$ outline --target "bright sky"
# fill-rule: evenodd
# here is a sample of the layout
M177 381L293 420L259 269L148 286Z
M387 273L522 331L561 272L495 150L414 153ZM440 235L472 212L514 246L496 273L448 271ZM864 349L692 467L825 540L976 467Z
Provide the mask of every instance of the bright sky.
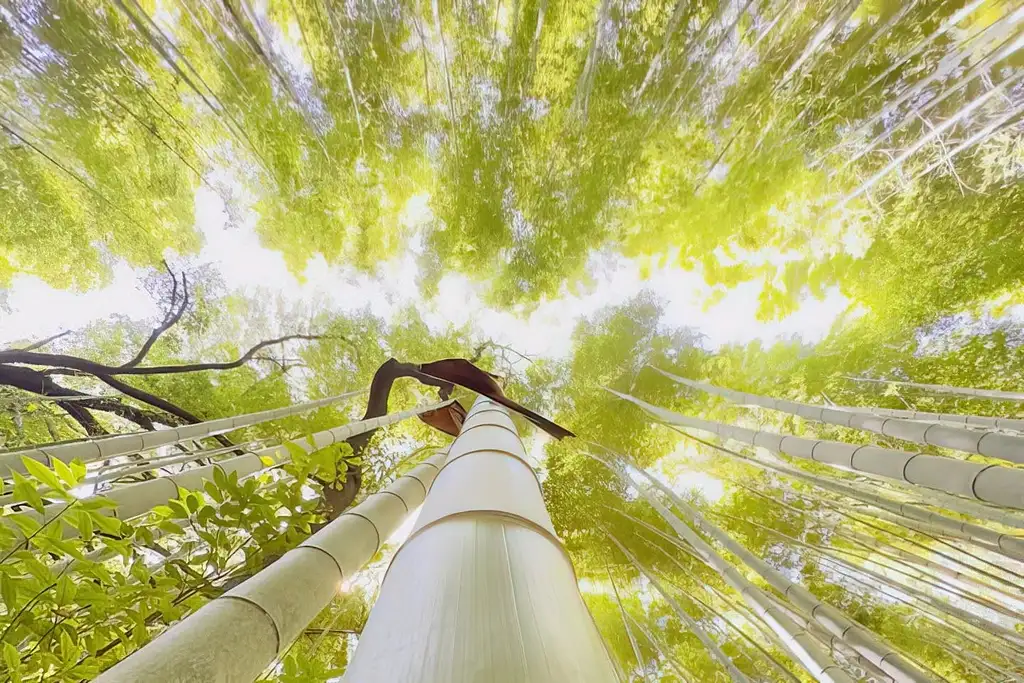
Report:
M591 292L565 292L562 297L544 302L526 317L487 307L481 297L481 286L456 273L442 278L437 297L425 305L417 297L417 240L404 256L383 266L378 279L328 263L320 256L310 259L302 282L289 272L281 255L260 245L255 229L255 213L245 216L238 227L229 226L222 199L204 185L196 193L196 220L206 242L194 263L214 266L231 290L250 295L278 294L287 302L306 308L325 307L341 313L366 308L386 319L412 302L417 304L429 326L442 330L446 324L474 323L481 335L535 356L562 356L570 352L570 335L577 321L608 305L621 304L647 288L665 300L664 326L688 326L705 335L709 348L759 339L768 342L797 335L809 343L821 339L849 303L837 290L830 290L824 300L807 297L796 312L780 321L758 323L755 316L761 284L745 283L730 291L723 300L705 310L704 303L712 293L699 272L668 265L653 269L645 280L639 264L616 255L591 258L592 271L597 284ZM74 330L116 314L138 320L156 317L157 308L140 286L140 273L122 263L114 265L112 282L103 288L84 293L54 290L35 277L18 275L7 293L0 343L41 338L68 329ZM406 207L404 221L414 230L427 224L431 219L427 196L415 196ZM168 253L171 264L181 260Z

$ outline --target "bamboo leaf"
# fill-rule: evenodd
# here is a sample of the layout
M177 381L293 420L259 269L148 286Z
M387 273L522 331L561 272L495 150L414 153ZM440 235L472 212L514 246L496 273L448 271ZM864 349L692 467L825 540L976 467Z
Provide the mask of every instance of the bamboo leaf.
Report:
M59 459L53 459L53 464L54 470L58 476L69 488L78 485L80 478L69 466Z
M0 573L0 594L6 607L7 614L12 614L16 613L18 607L17 598L17 588L15 583L6 572Z
M41 497L38 492L34 483L15 471L11 473L14 482L13 491L14 501L27 503L37 512L42 514L44 510L44 504Z
M64 485L56 474L46 466L34 459L27 457L23 457L22 462L28 473L50 488L57 492L66 493L66 489Z

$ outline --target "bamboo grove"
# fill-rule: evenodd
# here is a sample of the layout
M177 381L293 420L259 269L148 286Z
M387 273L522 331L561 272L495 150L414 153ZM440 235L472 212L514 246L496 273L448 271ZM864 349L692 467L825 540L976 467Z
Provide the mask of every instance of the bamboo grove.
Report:
M440 554L440 518L480 513L478 544L527 579L544 566L568 588L547 606L569 626L497 663L570 681L572 652L589 651L587 681L1024 681L1024 379L1021 31L1024 8L1018 0L487 0L37 0L0 2L0 286L96 291L127 266L166 312L156 323L115 318L0 350L0 681L121 681L192 675L194 680L393 681L402 663L389 649L398 641L431 650L408 623L441 624L430 600L460 595L442 568L474 566L454 531ZM562 356L529 354L487 326L584 293L606 264L635 264L642 277L674 266L696 275L701 305L729 314L735 292L756 290L758 325L799 315L805 301L844 296L851 304L820 342L713 343L670 311L689 292L647 291L583 313ZM298 278L318 264L373 279L388 262L415 269L414 302L388 313L300 307L228 290L214 268L189 266L208 238L208 213L277 253ZM551 440L527 420L457 387L451 397L402 374L377 417L367 417L375 374L392 359L465 358L494 373L507 396L577 435ZM468 324L437 324L429 309L452 278L466 278L493 310ZM473 408L460 436L429 426L455 400ZM474 451L500 450L504 469L488 470ZM544 616L540 602L520 615Z
M783 315L807 292L818 296L837 284L867 302L898 307L918 318L943 292L923 284L951 271L974 297L999 296L1018 274L1017 241L999 242L1006 259L984 254L980 271L962 262L968 225L983 243L999 240L1020 210L1016 183L1021 8L1011 0L879 2L561 2L510 0L489 3L317 2L276 0L264 3L185 0L160 4L114 1L15 3L2 15L3 157L5 252L1 277L27 272L59 286L88 287L106 279L104 249L135 266L155 265L166 248L188 255L201 243L193 221L195 197L208 194L223 202L232 222L253 224L263 243L280 251L297 273L313 255L367 271L415 244L426 294L449 272L485 280L492 302L529 305L584 281L589 251L612 248L629 257L659 256L699 270L714 291L762 279L761 316ZM908 271L891 270L892 251L911 254L904 227L929 244ZM429 195L430 220L412 227L401 218L410 200ZM745 252L768 248L786 258L746 263ZM863 253L868 236L878 238L872 253Z

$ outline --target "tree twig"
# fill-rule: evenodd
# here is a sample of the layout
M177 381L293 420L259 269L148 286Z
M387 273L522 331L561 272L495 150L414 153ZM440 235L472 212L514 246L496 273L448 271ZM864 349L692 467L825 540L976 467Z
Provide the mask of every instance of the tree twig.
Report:
M190 304L187 280L187 275L183 272L181 278L181 304L177 307L178 293L178 281L165 260L164 265L172 280L171 300L166 314L160 325L153 329L149 337L133 358L121 366L121 368L131 368L136 366L144 359L160 336L178 322Z
M9 350L32 351L45 346L54 341L71 333L71 330L65 330L39 341L33 343L20 349L9 349Z

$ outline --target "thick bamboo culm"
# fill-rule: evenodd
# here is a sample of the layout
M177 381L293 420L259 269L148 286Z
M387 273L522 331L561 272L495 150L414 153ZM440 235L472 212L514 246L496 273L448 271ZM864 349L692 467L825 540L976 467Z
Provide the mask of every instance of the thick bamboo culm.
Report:
M125 520L144 514L157 506L179 497L181 490L201 490L205 481L213 481L215 469L227 475L234 473L241 477L286 463L291 457L290 448L298 448L308 453L342 441L352 436L376 429L448 405L451 400L374 418L352 422L278 445L234 457L221 462L187 470L174 475L148 480L116 488L101 495L117 504L109 513L119 519ZM52 520L72 503L59 502L46 506L42 515L31 511L24 513L41 522ZM77 528L65 524L64 537L72 537L77 534ZM15 533L23 535L20 529L11 525Z
M474 404L409 537L391 563L344 679L351 683L523 683L616 683L615 667L581 597L569 556L556 535L542 499L541 487L508 411L483 397Z
M26 457L38 461L49 467L54 459L67 463L77 459L84 463L111 458L195 439L222 434L233 430L314 410L360 394L367 390L359 390L326 398L280 408L213 420L167 429L116 435L4 452L0 453L0 478L9 477L12 471L27 472L21 460Z
M878 638L873 632L857 623L835 607L821 601L804 587L791 581L780 572L749 551L716 526L707 521L697 510L684 501L668 487L643 469L635 468L652 485L666 495L681 512L700 530L705 532L765 579L768 584L781 593L799 609L809 614L832 634L843 641L899 683L930 683L931 678L890 645ZM698 547L692 539L702 540L652 496L641 489L641 494L654 506L666 521L693 547Z
M341 590L343 580L351 576L371 559L413 509L420 505L447 456L440 452L345 513L264 570L213 601L95 679L96 683L172 683L247 682L255 680Z
M920 453L914 453L872 446L798 437L751 429L686 416L648 403L629 395L609 390L621 398L634 403L665 423L708 432L787 455L920 486L1016 509L1024 509L1024 469L985 464Z
M924 422L896 417L889 417L867 413L766 397L722 388L706 383L691 380L654 368L661 374L683 385L722 397L735 404L752 405L788 413L813 421L861 430L916 443L947 448L1018 463L1024 463L1024 436L1005 434L985 429L970 429L964 426L949 426L933 422Z

